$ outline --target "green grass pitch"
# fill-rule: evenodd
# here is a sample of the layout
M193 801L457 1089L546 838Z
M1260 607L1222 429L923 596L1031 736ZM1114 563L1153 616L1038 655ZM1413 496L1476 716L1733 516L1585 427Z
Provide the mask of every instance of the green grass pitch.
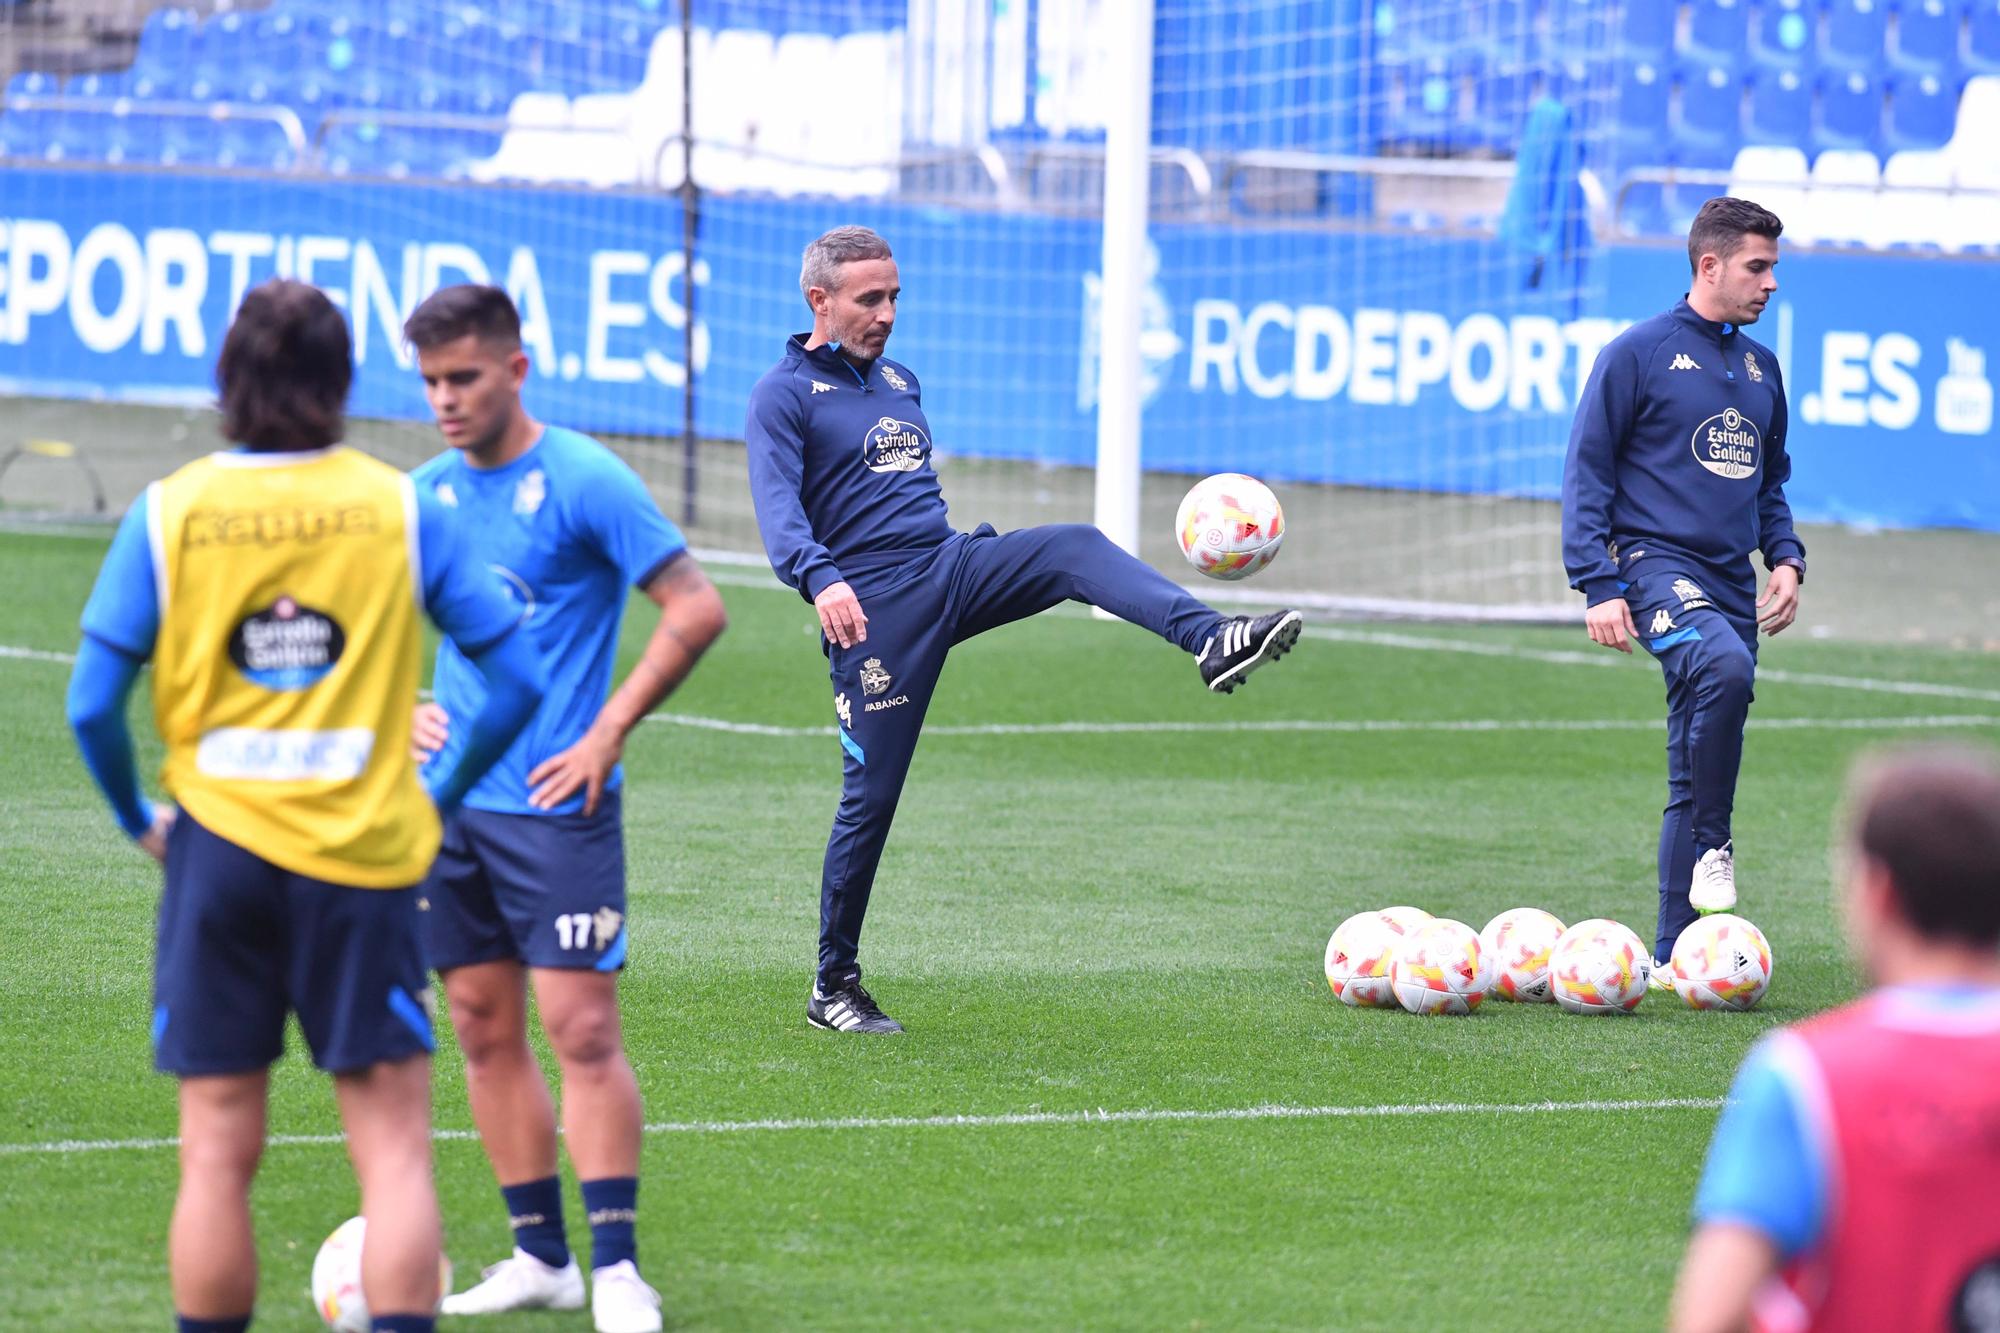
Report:
M1990 656L1781 639L1767 645L1735 826L1746 914L1767 930L1779 961L1769 1002L1753 1015L1696 1014L1651 996L1630 1019L1588 1019L1494 1002L1462 1021L1342 1008L1319 976L1325 936L1350 911L1406 901L1475 925L1516 904L1621 919L1649 935L1664 731L1657 669L1591 649L1578 631L1313 625L1295 653L1230 699L1205 696L1186 658L1130 627L1056 612L960 648L939 690L880 879L863 954L872 988L911 1035L868 1041L808 1030L802 1014L815 938L819 857L838 786L840 753L811 611L756 570L718 568L734 623L667 712L764 730L651 722L627 747L632 948L623 993L629 1047L647 1102L640 1252L674 1327L1371 1328L1658 1322L1715 1107L1743 1050L1763 1031L1854 994L1826 883L1828 830L1844 763L1859 747L1897 734L1992 739L2000 722L2000 673ZM75 620L105 547L104 536L0 533L0 1172L0 1327L152 1329L169 1317L163 1248L175 1174L173 1083L150 1073L146 1027L156 871L118 835L75 756L61 713ZM305 1290L316 1244L357 1202L341 1147L325 1140L271 1146L255 1196L262 1278L259 1329L316 1328ZM437 1073L438 1168L450 1252L463 1280L507 1251L506 1222L469 1124L459 1060L446 1035ZM338 1129L328 1088L293 1045L274 1080L273 1134L323 1137ZM586 1328L584 1314L481 1321L494 1330ZM1494 1111L1539 1102L1649 1103L1639 1107ZM158 760L143 697L133 712L148 769ZM1361 1115L1224 1114L1272 1108L1364 1108ZM570 1186L572 1239L588 1242Z

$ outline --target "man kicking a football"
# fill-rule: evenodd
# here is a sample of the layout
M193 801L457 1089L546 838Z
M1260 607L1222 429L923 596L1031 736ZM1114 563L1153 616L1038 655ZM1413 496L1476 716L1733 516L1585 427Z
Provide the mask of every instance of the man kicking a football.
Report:
M813 603L820 619L845 757L843 790L824 858L818 969L806 1016L821 1029L871 1033L902 1032L862 986L857 947L872 885L934 686L952 645L1069 600L1084 602L1151 630L1195 656L1206 688L1225 694L1295 643L1303 621L1296 610L1232 619L1208 607L1088 525L1051 525L998 534L987 524L967 533L953 530L931 460L932 443L915 372L884 357L900 294L898 269L886 241L868 228L847 225L828 232L805 248L800 284L814 327L789 339L783 358L753 389L746 432L753 497L766 550L778 577Z

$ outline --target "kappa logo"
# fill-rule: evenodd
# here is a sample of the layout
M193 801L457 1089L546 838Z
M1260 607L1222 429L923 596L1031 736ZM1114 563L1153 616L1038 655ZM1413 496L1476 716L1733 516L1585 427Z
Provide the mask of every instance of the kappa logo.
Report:
M835 697L835 706L838 719L843 726L851 729L852 721L852 711L849 699L845 692L838 692Z
M1746 350L1744 357L1744 362L1746 373L1751 381L1761 383L1763 379L1763 373L1753 353Z
M1758 472L1761 460L1761 435L1757 425L1734 407L1702 421L1691 437L1691 448L1698 463L1713 474L1727 479L1738 480L1751 477Z
M1671 370L1698 370L1702 368L1690 356L1684 353L1678 353L1667 368Z
M878 363L883 380L892 388L898 391L905 391L909 388L908 384L893 367L884 362Z
M881 658L870 658L865 661L858 674L865 694L871 696L883 694L891 687L893 677L884 669Z
M1667 609L1661 608L1656 613L1652 621L1649 633L1655 637L1665 634L1675 628L1671 615Z
M513 512L518 515L533 515L540 509L547 495L546 477L542 469L536 468L525 475L517 485L513 501Z
M821 381L811 380L811 395L816 395L821 393L834 391L835 386Z

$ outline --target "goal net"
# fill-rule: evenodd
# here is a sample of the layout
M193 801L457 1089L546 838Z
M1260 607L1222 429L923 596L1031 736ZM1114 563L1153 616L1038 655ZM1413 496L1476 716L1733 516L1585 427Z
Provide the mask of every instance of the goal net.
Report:
M850 221L876 226L897 252L905 291L892 353L920 375L948 496L959 526L1090 520L1096 459L1108 54L1123 29L1117 0L687 0L302 0L175 7L134 0L35 0L0 8L0 59L10 74L0 133L0 379L24 438L72 443L97 464L113 500L209 440L209 364L243 286L274 274L301 276L333 292L357 332L356 440L408 464L438 448L396 326L440 282L490 279L512 290L527 319L534 412L605 438L629 458L705 549L756 555L741 435L749 389L809 318L796 286L800 249L824 228ZM1152 37L1150 219L1140 328L1142 555L1183 578L1170 518L1184 488L1207 472L1246 471L1269 481L1288 508L1286 552L1244 592L1389 615L1549 616L1566 610L1554 507L1579 370L1611 334L1587 220L1588 188L1614 146L1601 113L1614 85L1603 6L1563 0L1156 0ZM34 503L71 483L49 468L0 476L0 503Z

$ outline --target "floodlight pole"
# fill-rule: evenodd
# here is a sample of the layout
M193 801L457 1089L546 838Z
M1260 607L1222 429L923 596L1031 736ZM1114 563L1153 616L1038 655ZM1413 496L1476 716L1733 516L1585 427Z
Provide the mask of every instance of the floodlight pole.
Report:
M1104 8L1110 90L1107 102L1099 332L1098 416L1095 521L1108 537L1128 551L1138 552L1141 437L1141 358L1139 345L1148 238L1154 0L1127 0Z
M680 191L683 220L682 235L684 264L682 278L684 395L682 428L683 478L682 524L691 530L697 521L698 450L695 415L696 289L695 273L699 197L693 170L694 135L692 82L693 0L681 0L681 53L683 94L682 137L683 178Z

